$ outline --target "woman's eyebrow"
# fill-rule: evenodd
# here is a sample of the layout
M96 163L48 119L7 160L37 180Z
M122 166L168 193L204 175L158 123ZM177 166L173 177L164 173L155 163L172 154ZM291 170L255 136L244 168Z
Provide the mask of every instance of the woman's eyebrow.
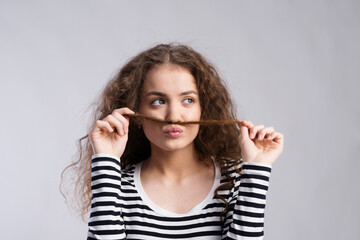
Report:
M149 92L144 96L146 96L154 95L157 96L166 97L167 95L161 92L153 91ZM188 91L186 91L181 93L180 96L182 96L192 94L198 95L198 93L196 91L192 90Z
M192 91L187 91L180 94L181 96L186 95L193 94L197 95L199 94L195 91L191 90Z
M145 96L155 95L158 96L164 97L167 95L165 94L160 92L152 91L150 92L148 92Z

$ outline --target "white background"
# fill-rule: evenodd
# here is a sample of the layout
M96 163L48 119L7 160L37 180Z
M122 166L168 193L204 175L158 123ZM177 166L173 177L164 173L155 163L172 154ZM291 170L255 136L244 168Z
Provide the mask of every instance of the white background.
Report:
M88 108L108 81L125 62L140 51L159 43L176 42L189 44L214 63L225 80L238 107L239 118L274 127L285 135L285 150L273 167L265 221L265 240L337 239L360 240L360 188L359 183L360 155L360 82L360 1L343 0L339 1L312 0L282 1L269 0L247 1L95 1L91 0L33 1L0 0L0 96L1 118L0 229L0 239L86 239L87 226L72 209L66 205L58 189L61 171L74 157L77 139L85 135L89 120Z

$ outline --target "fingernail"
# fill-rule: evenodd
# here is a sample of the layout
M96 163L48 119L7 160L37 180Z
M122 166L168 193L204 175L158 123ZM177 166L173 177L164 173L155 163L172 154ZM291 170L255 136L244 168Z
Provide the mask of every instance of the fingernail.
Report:
M250 138L254 138L254 133L252 131L250 134Z
M261 140L262 138L263 140L264 135L263 134L259 134L258 138Z

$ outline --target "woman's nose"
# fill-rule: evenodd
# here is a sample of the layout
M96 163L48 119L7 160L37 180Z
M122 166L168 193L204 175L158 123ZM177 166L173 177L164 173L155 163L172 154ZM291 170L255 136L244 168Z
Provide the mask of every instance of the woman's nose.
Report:
M169 104L167 110L166 117L166 121L177 122L182 120L181 117L181 111L180 107L175 104Z

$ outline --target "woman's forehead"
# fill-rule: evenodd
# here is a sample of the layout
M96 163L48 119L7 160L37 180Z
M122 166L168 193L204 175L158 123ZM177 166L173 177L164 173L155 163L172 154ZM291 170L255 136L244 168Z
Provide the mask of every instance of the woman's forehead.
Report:
M150 70L146 76L143 86L143 91L168 91L173 92L176 90L181 92L182 91L197 90L197 88L194 77L192 75L187 69L180 66L169 64L162 64Z

